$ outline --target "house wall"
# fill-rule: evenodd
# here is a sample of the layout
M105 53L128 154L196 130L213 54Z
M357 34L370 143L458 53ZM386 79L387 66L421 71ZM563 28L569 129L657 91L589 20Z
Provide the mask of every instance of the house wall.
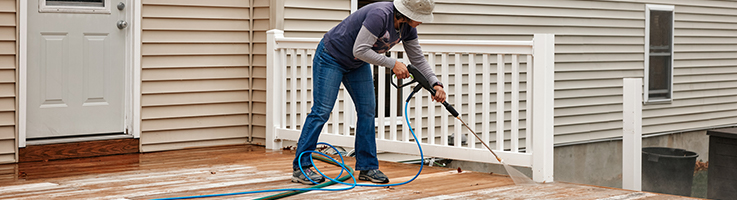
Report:
M276 20L283 20L283 28L285 37L297 37L318 38L322 38L323 34L339 23L350 14L350 0L283 0L283 19Z
M643 133L648 134L698 129L735 124L737 120L737 81L733 78L737 73L737 14L737 2L724 0L687 1L649 0L562 0L550 1L528 0L502 1L478 0L436 0L435 19L433 23L422 24L418 29L421 39L504 40L531 40L534 33L556 33L555 144L562 144L609 138L622 137L622 78L643 77L645 37L645 4L675 5L675 22L674 87L673 102L668 104L648 104L643 106ZM326 0L285 0L283 26L286 37L319 37L346 16L350 1Z
M422 25L419 29L422 38L447 39L530 39L533 33L556 33L555 143L565 143L622 136L622 77L643 77L644 59L645 7L647 3L673 5L673 1L538 1L523 1L437 1L434 23ZM643 105L643 133L648 134L734 124L737 117L737 92L733 89L737 83L734 79L726 78L737 73L737 60L734 56L737 52L736 22L737 1L692 1L688 3L675 3L675 42L674 101L670 104Z
M265 39L265 32L269 27L269 0L219 0L215 1L177 0L144 0L142 10L142 43L141 126L141 151L146 152L205 146L237 144L245 144L253 141L254 132L263 135L265 112Z
M16 162L18 146L17 147L16 106L16 85L17 75L16 71L17 61L17 52L18 46L16 42L18 34L17 29L18 20L17 5L17 1L13 0L1 0L0 3L0 164Z

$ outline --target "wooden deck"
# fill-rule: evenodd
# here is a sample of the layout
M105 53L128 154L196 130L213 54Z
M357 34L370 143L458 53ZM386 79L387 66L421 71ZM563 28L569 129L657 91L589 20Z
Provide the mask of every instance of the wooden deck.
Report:
M290 183L291 163L294 153L290 151L270 151L258 146L241 145L140 154L134 154L41 162L31 162L8 165L0 165L0 199L144 199L238 192L269 189L292 188L305 188L300 184ZM406 185L393 187L362 187L340 192L308 192L284 199L678 199L683 197L558 182L531 186L516 186L508 176L465 171L461 173L454 169L435 167L425 167L418 179ZM419 165L381 162L380 166L394 184L408 180L416 174ZM251 199L271 195L276 193L258 194L218 197L206 199ZM333 176L337 175L339 168L317 161L318 166L327 174ZM345 185L333 185L328 188L341 188ZM346 162L353 166L353 159L347 158Z

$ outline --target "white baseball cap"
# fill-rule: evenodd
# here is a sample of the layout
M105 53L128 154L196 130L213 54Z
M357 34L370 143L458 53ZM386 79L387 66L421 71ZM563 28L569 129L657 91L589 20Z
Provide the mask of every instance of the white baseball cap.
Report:
M434 0L394 0L394 5L397 10L412 20L424 23L431 22L433 21L433 16L432 11L434 10L435 4Z

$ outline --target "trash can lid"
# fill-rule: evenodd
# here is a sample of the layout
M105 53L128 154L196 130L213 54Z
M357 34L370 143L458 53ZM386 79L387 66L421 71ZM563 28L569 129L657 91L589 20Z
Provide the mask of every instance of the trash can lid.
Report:
M642 152L645 154L652 156L662 157L677 158L693 158L698 157L698 154L694 152L676 148L660 147L644 147L646 148L642 148Z
M737 128L725 128L721 129L707 130L707 135L715 136L719 137L723 137L728 138L737 139Z

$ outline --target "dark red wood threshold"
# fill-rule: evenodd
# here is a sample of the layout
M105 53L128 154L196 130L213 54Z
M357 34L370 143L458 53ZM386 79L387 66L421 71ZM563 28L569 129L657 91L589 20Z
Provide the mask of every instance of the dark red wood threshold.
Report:
M19 162L26 162L43 161L92 157L136 153L140 152L138 138L127 138L125 139L118 139L106 140L90 141L67 143L54 144L36 145L30 145L24 148L19 148Z

